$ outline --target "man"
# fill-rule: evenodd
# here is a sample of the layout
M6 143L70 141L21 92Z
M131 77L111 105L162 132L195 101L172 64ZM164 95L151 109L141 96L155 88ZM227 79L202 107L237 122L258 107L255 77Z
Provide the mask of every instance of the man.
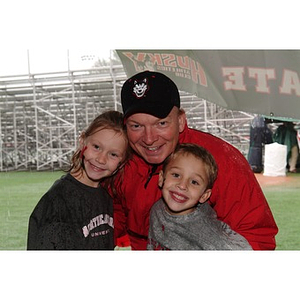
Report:
M158 175L164 161L174 150L178 143L195 143L205 148L213 154L219 168L218 177L213 188L209 202L216 212L219 219L228 224L235 231L239 233L247 239L253 249L275 249L275 239L278 229L262 191L247 161L238 150L226 142L210 134L188 128L185 112L180 108L180 98L178 90L174 82L161 73L145 71L130 78L124 83L121 93L122 106L130 144L134 152L133 157L125 167L124 172L124 178L119 183L117 190L119 197L114 199L114 209L115 235L117 242L128 235L132 249L137 250L144 250L147 246L147 238L149 226L149 213L152 206L161 196L161 192L158 186Z

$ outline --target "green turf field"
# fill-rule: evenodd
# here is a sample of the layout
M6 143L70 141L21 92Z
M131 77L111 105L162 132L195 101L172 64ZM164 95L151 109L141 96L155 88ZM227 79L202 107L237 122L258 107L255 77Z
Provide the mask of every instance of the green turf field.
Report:
M30 214L42 195L46 192L53 182L61 176L64 172L0 172L0 250L26 250L28 218ZM277 242L277 250L300 250L300 224L299 220L300 210L300 174L289 174L286 176L292 176L297 179L293 184L290 183L283 186L269 186L262 188L265 194L279 228L279 232L276 238Z
M276 222L279 229L279 231L276 237L277 245L277 250L300 250L300 223L299 219L300 213L300 174L293 174L289 173L286 175L290 177L294 180L285 184L280 186L272 186L264 187L263 190L266 197L273 213Z
M47 191L54 181L62 175L62 172L0 172L0 220L1 224L0 229L0 250L25 250L27 242L27 229L29 217L33 209L43 194Z

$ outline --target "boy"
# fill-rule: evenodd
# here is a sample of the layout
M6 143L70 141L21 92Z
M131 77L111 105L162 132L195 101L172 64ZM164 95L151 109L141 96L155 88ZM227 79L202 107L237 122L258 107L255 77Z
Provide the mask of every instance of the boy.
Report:
M177 146L174 152L167 158L159 175L159 185L162 189L162 198L157 202L153 206L150 213L150 224L147 249L150 250L166 249L173 250L253 250L246 239L231 229L229 225L217 219L216 213L207 202L211 194L212 188L217 176L217 165L212 155L202 147L195 144L189 144L185 143Z

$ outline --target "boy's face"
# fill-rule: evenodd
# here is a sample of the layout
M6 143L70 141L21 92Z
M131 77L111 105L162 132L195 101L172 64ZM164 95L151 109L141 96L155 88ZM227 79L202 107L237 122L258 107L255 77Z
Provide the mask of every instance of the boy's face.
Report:
M199 202L203 203L211 196L211 189L207 189L208 177L203 161L190 154L185 155L179 154L170 162L166 169L164 175L161 171L159 179L159 186L162 187L162 194L166 204L168 212L175 215L184 215L194 211L196 206Z

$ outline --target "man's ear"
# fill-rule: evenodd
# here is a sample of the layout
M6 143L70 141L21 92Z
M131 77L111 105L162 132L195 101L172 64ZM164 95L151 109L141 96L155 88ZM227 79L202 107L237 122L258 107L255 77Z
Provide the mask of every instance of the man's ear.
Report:
M211 189L207 189L202 195L199 200L199 203L204 203L208 200L211 195L212 190Z
M181 133L184 129L187 121L185 111L182 109L180 109L178 117L179 127L179 133Z
M158 185L161 189L162 188L164 181L163 171L162 170L159 172L159 176Z

